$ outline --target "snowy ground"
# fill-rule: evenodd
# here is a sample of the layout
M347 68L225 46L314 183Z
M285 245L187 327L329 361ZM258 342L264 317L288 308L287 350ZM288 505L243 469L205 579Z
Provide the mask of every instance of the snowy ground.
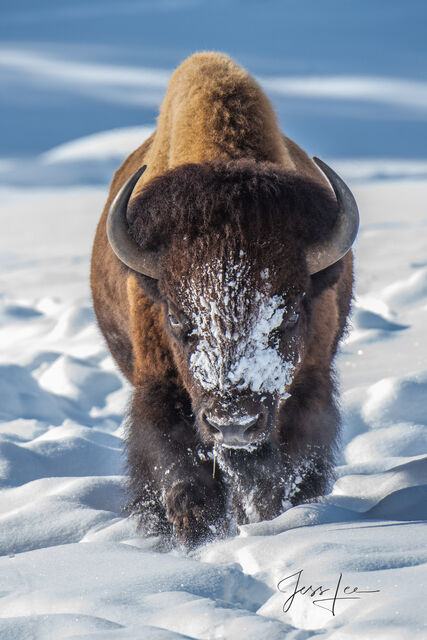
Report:
M93 0L0 2L0 401L0 640L60 640L64 638L195 639L251 639L415 640L427 638L425 605L427 582L427 349L425 335L427 312L427 106L426 0L372 0L368 2L259 0ZM172 69L191 52L205 49L226 51L255 74L273 101L284 131L314 155L322 156L348 180L359 201L363 224L356 244L357 287L352 330L338 360L344 420L342 456L333 493L320 504L294 508L274 521L245 526L238 537L204 547L190 556L178 551L159 553L154 542L138 538L132 522L121 517L123 473L121 423L129 392L109 356L93 321L88 284L89 256L95 226L106 197L106 184L123 157L149 134ZM333 616L331 602L318 602L319 591L290 599L301 570L300 585L329 588L323 597L333 596L341 574L338 597L358 595L352 589L369 590L357 600L336 600Z
M89 253L95 227L106 196L106 187L80 186L79 177L89 165L102 173L107 163L126 153L135 136L146 136L148 128L135 132L113 132L53 150L30 163L29 183L49 165L54 175L64 175L64 186L20 189L11 185L0 188L0 293L0 637L5 640L83 638L179 639L299 639L424 639L427 635L425 608L421 605L427 584L427 350L425 336L427 317L427 181L412 179L362 182L378 174L375 166L358 162L343 163L341 168L358 198L363 224L356 244L357 286L352 328L338 358L344 419L342 455L333 492L321 503L293 508L274 521L244 526L237 537L205 546L192 554L156 551L155 541L138 538L132 521L121 517L123 470L121 422L129 391L113 364L94 323L88 288ZM329 588L325 595L299 594L289 601L301 570L300 585ZM334 595L341 574L338 599L369 590L358 599L337 600L332 614L332 601L316 601ZM394 163L390 175L414 175L409 166Z

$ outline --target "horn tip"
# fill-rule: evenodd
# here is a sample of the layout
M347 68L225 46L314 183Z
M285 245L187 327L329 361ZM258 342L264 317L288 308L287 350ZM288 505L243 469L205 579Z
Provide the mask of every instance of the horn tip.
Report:
M322 169L325 165L326 163L322 160L316 156L312 156L314 157L312 158L314 162L318 167Z

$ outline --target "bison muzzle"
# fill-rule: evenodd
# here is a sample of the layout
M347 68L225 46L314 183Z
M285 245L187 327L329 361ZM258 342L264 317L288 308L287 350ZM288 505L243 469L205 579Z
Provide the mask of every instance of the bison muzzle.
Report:
M144 533L172 535L189 547L216 535L227 535L238 524L273 518L287 508L325 493L331 481L339 426L332 364L351 304L353 280L351 247L358 229L357 203L341 178L321 160L313 161L292 141L280 132L271 104L253 78L223 54L203 53L190 57L174 72L160 112L157 131L126 159L113 178L109 198L97 229L92 258L91 285L97 320L117 365L135 388L127 422L127 448L131 498L128 511L138 515Z

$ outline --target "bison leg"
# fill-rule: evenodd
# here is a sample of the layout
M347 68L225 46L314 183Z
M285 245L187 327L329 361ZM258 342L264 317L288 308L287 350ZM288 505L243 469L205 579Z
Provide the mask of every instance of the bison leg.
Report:
M225 524L225 492L219 472L212 478L212 463L199 440L194 425L184 417L182 409L188 402L174 386L146 385L135 389L129 420L127 441L131 491L134 495L129 511L139 514L141 527L147 533L173 533L178 540L191 547L224 530Z
M255 451L235 450L222 450L219 461L224 473L225 480L229 487L231 506L238 524L274 518L291 506L310 501L326 493L333 477L334 460L339 429L339 415L334 399L334 387L330 369L320 370L308 367L296 380L292 389L292 395L279 410L277 427L270 442L266 442Z
M334 398L335 392L332 370L328 368L307 367L294 382L291 396L282 408L279 417L280 432L279 439L283 454L292 470L288 496L290 503L297 504L310 500L327 492L333 479L333 471L340 428L340 415Z

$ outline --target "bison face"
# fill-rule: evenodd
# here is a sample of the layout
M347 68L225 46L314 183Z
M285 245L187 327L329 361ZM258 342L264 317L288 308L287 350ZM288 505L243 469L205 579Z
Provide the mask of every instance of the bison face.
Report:
M191 399L198 430L203 440L208 443L216 442L229 447L245 447L265 441L274 429L277 409L289 396L290 387L303 358L308 319L302 282L294 282L287 286L279 283L275 269L261 265L259 257L250 259L244 251L238 251L237 256L192 262L185 273L175 267L168 272L166 290L165 323L176 365Z
M190 397L201 436L207 442L219 442L227 446L245 446L266 440L273 431L278 407L289 395L293 380L302 364L310 326L310 277L338 262L351 247L358 229L358 211L353 196L341 178L321 160L315 160L330 181L333 191L316 180L290 173L273 164L242 159L178 166L151 180L128 206L130 196L145 167L131 176L118 193L109 210L106 229L109 242L118 259L135 271L157 282L165 307L165 325L177 369Z

